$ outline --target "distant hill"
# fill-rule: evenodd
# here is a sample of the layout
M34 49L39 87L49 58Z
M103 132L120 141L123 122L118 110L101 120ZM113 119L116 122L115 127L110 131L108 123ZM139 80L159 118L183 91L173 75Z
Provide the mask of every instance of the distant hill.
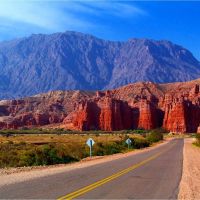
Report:
M68 90L72 89L87 90L91 90L112 89L130 83L141 81L149 81L161 83L192 80L200 77L200 62L186 49L180 46L174 44L168 41L158 41L146 39L131 39L125 42L117 42L102 40L90 35L74 32L66 32L62 33L57 33L49 35L38 34L25 38L0 43L0 98L12 98L32 95L38 93L46 92L52 90Z

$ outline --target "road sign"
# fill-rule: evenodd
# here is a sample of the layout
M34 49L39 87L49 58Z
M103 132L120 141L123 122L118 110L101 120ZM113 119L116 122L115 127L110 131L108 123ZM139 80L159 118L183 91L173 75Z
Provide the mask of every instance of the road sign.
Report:
M86 143L90 148L90 157L92 157L92 147L95 143L93 139L91 138L89 138Z
M126 141L127 144L131 144L132 142L130 138L129 137Z
M86 143L89 147L94 145L95 142L94 141L92 138L89 138Z
M132 142L130 138L129 137L126 141L126 144L128 144L128 148L129 150L129 146L130 146Z

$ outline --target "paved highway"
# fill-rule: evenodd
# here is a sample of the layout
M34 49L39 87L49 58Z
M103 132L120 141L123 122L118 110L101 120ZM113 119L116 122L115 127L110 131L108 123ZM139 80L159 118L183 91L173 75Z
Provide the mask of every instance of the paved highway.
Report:
M0 199L59 199L104 199L177 199L179 185L182 173L183 149L183 139L176 139L154 149L148 151L111 161L80 169L76 169L62 173L39 178L16 184L11 184L0 188Z

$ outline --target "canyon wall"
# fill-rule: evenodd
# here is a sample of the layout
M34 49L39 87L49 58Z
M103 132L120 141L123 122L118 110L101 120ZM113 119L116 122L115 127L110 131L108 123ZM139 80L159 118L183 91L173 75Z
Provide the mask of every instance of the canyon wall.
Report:
M169 131L177 133L194 132L200 132L200 92L199 90L200 80L183 83L161 84L155 84L150 82L130 84L113 90L92 92L80 91L57 91L17 100L0 101L0 129L16 129L22 127L41 127L49 125L52 127L63 127L67 129L80 130L105 130L107 131L131 129L152 129L162 127Z

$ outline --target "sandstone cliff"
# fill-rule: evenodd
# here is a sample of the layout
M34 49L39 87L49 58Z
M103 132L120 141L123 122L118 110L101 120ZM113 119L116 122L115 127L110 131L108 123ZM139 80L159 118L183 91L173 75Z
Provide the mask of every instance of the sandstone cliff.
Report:
M199 92L200 79L183 83L157 84L150 82L142 82L131 84L112 90L92 92L80 91L56 91L16 100L4 100L0 101L0 127L1 129L39 126L50 125L59 125L67 129L84 130L103 130L110 131L114 130L135 129L139 128L148 129L153 129L158 127L162 127L172 132L182 133L185 132L199 132L200 128L200 90Z

